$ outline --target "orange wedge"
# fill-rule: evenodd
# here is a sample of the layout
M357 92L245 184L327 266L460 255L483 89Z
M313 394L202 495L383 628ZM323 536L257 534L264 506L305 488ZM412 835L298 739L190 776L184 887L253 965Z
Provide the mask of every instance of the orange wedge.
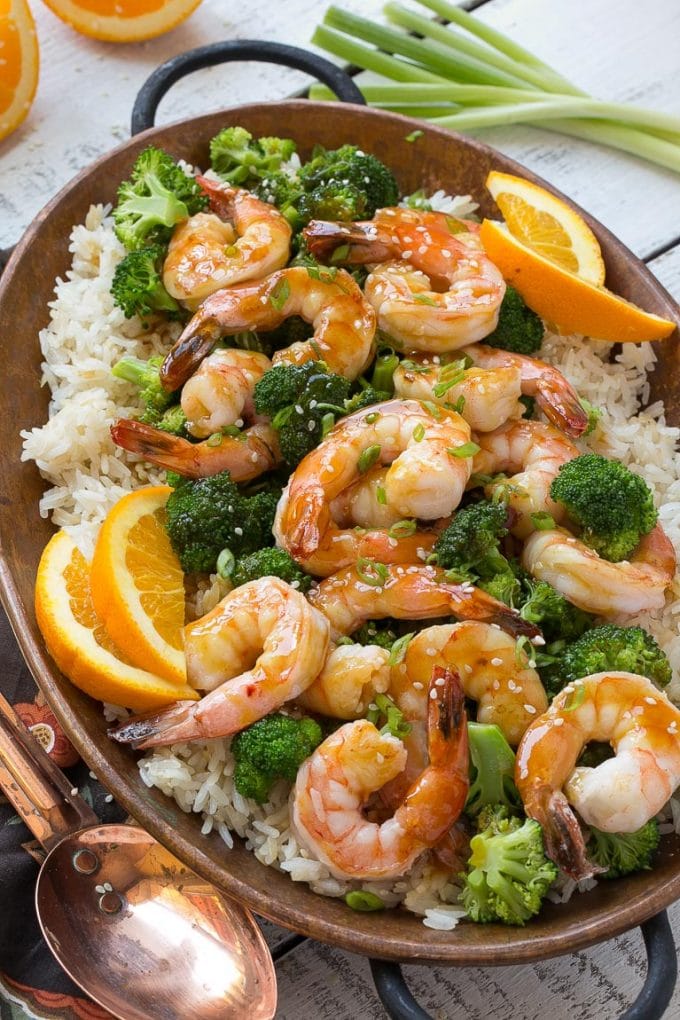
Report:
M79 688L95 698L141 711L159 708L180 699L197 700L197 693L185 684L177 684L132 666L112 641L94 612L90 590L90 566L66 532L60 531L50 540L42 555L36 580L35 605L37 620L49 651L61 671Z
M31 106L38 83L39 63L38 43L33 18L25 0L0 0L0 139L6 137L24 120Z
M525 245L510 233L506 225L490 220L484 220L480 229L480 238L485 251L507 281L517 289L529 307L561 334L579 333L603 340L617 342L637 342L659 340L669 336L675 329L675 323L645 311L602 287L595 286L557 265Z
M134 42L153 38L170 30L185 20L199 4L201 0L44 0L50 9L62 20L82 34L97 39L114 42Z
M563 269L570 271L593 285L601 286L605 279L605 268L597 238L582 218L568 205L546 190L522 178L492 170L487 176L486 185L502 214L511 234L526 246Z
M110 511L99 533L91 568L92 597L95 610L113 639L138 668L148 670L176 683L184 683L186 679L183 633L185 606L183 574L164 527L165 505L171 490L167 485L143 488L127 494Z

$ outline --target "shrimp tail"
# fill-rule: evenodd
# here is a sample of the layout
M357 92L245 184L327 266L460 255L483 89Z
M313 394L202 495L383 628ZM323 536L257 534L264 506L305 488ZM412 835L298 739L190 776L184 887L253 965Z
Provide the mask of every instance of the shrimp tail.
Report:
M457 761L467 773L468 762L467 718L465 704L465 694L459 673L456 669L435 666L429 688L428 709L428 751L431 765L436 766L449 757L451 744L455 744Z
M187 468L181 453L187 448L192 449L193 445L186 440L139 421L131 419L119 419L110 429L111 436L116 445L153 463L181 473Z
M160 711L139 714L108 730L108 737L120 743L129 744L135 749L144 750L151 747L195 739L201 735L196 716L196 701L179 701Z
M179 389L194 373L202 362L212 351L221 334L218 318L213 312L211 298L208 298L189 322L181 335L166 357L160 369L160 380L164 388L173 391Z
M322 489L307 489L304 493L304 498L292 500L289 504L289 520L286 544L293 558L310 557L319 549L325 533L331 522L330 512Z
M577 393L563 379L559 388L550 381L544 380L537 385L536 400L538 405L552 425L560 429L563 433L572 438L579 438L586 430L588 426L588 415L580 401Z
M546 786L538 794L540 820L542 825L546 855L566 874L576 882L589 878L607 870L588 860L584 838L581 828L563 793Z
M468 584L446 584L445 587L449 595L451 613L463 620L475 620L498 626L514 638L525 637L531 639L541 636L540 629L535 625L523 619L519 614L504 603L494 598L479 588L475 588Z
M395 251L394 244L387 238L383 239L376 223L339 223L330 221L312 220L302 232L312 256L322 262L330 261L338 248L349 248L340 261L352 264L378 263L394 257Z
M197 175L196 180L201 189L208 198L210 210L224 220L228 220L232 218L233 214L233 201L236 189L228 185L201 175Z
M433 848L433 852L437 860L454 874L464 871L470 856L470 842L471 834L463 817L460 818L444 835Z

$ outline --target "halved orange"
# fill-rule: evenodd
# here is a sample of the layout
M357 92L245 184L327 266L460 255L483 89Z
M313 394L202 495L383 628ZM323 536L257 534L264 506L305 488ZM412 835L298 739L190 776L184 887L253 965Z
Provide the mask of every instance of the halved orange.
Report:
M186 682L186 669L183 642L185 599L182 568L172 548L164 526L166 501L172 490L169 486L149 486L126 494L109 512L98 536L91 568L92 597L95 610L110 635L135 665L178 683Z
M582 218L572 208L545 189L520 177L491 170L487 177L486 184L503 216L511 234L529 248L558 266L577 275L586 281L597 286L604 284L605 268L597 238Z
M39 71L39 57L38 44L34 21L26 0L0 0L0 140L10 134L25 118L31 106L37 86Z
M49 651L61 671L79 688L95 698L140 711L158 708L180 699L197 700L198 694L186 684L177 684L132 666L122 652L113 642L95 613L90 593L90 566L67 533L61 530L50 540L42 555L36 580L35 605L37 620Z
M561 267L524 244L513 235L505 224L485 219L480 227L480 238L485 251L507 281L515 287L528 305L549 324L562 334L578 333L613 342L638 342L664 339L674 331L675 323L645 311L603 287L595 286Z
M199 4L201 0L45 0L45 2L59 18L84 35L105 41L120 42L135 42L152 38L171 30L187 18Z

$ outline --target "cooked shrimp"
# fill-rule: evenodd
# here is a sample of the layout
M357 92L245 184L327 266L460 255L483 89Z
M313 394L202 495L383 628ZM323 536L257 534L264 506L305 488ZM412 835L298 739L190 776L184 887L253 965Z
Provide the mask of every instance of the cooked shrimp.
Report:
M364 716L376 694L385 692L390 684L389 651L374 645L348 644L333 647L330 652L321 672L314 682L298 697L298 703L308 710L337 719L355 719Z
M558 522L564 517L562 505L554 502L550 496L550 485L563 464L579 455L579 449L554 426L533 421L520 420L508 423L495 431L476 436L480 448L473 461L473 472L483 475L492 475L499 472L509 473L510 477L506 480L488 484L485 489L488 496L501 492L516 516L509 530L519 538L526 538L535 528L531 518L532 513L547 512Z
M310 360L323 360L331 371L351 379L358 377L372 359L375 330L375 313L354 279L345 270L339 270L333 279L313 277L304 267L290 267L271 274L264 279L219 290L205 300L165 359L161 371L162 385L171 390L179 388L194 372L200 363L210 352L219 338L248 330L272 331L290 316L300 316L314 327L314 335L308 340L297 342L275 354L273 363L303 363Z
M488 432L496 429L509 420L521 417L525 407L518 401L521 394L521 372L517 366L507 366L495 369L464 368L465 362L459 359L447 363L439 356L414 352L409 358L401 361L393 376L395 394L402 398L432 401L439 404L459 407L459 412L474 431ZM462 351L460 355L476 349L475 345Z
M193 687L210 692L198 702L181 701L163 710L135 717L113 730L111 734L116 740L142 748L171 744L176 742L223 737L238 732L300 694L319 674L326 658L329 642L329 628L326 618L311 606L303 595L276 577L264 577L234 589L210 613L185 627L185 646L188 678Z
M202 362L198 370L184 385L181 395L181 406L187 418L187 427L194 436L204 438L214 434L224 427L234 424L242 418L252 418L254 414L253 393L255 384L271 366L270 359L260 353L237 349L221 349L215 351Z
M593 550L568 532L560 528L537 532L528 539L522 554L522 565L535 577L547 581L578 607L602 616L630 615L643 611L662 608L665 601L665 591L672 584L676 569L676 555L672 544L658 523L655 528L642 539L629 561L611 562L603 559Z
M320 547L328 530L333 530L330 503L361 477L362 472L377 463L391 466L384 477L386 504L403 517L434 519L448 516L459 503L470 475L472 460L470 456L457 456L455 452L470 440L469 426L457 413L443 408L428 409L416 401L393 400L365 408L341 420L318 447L306 456L291 477L287 501L278 516L276 527L277 538L294 558L309 556Z
M306 572L318 577L327 577L348 566L367 559L385 563L412 563L423 562L432 550L437 537L436 530L415 530L411 533L409 529L392 531L388 527L373 525L366 527L339 527L330 515L318 545L309 554L298 550L293 556ZM289 524L289 486L284 490L278 505L273 530L278 545L290 553L291 547L288 530Z
M111 428L111 436L117 445L153 463L187 477L196 478L211 476L228 469L234 482L248 481L273 468L280 460L277 434L271 426L264 424L256 424L245 430L240 437L218 434L197 444L135 420L119 419Z
M308 596L311 603L330 619L332 640L352 633L366 621L390 617L413 620L453 615L464 619L479 620L494 624L514 635L524 635L542 642L536 627L523 620L516 612L469 583L458 584L448 581L446 571L435 566L365 562L339 571L321 582Z
M600 870L587 861L583 837L577 819L567 803L573 805L586 823L608 832L634 832L656 815L680 782L680 711L645 677L625 672L598 673L576 681L558 694L547 711L529 726L517 752L515 778L527 814L542 824L547 854L569 875L578 881ZM609 742L616 755L594 768L575 767L583 747L590 741Z
M365 285L366 296L378 315L378 326L407 347L423 351L440 352L449 351L482 339L496 328L499 310L505 291L505 284L499 271L483 252L477 234L464 222L439 213L429 213L399 208L378 210L373 221L351 224L310 223L305 234L310 250L320 258L342 246L344 262L375 263Z
M463 690L455 673L435 668L430 685L428 701L428 742L429 762L391 818L379 825L366 819L361 811L371 795L403 769L407 755L400 740L380 733L373 724L363 719L347 723L325 740L299 769L291 801L293 823L298 837L314 856L327 865L336 877L359 879L398 877L405 874L422 852L434 845L445 835L462 812L468 792L468 742Z
M539 407L553 425L572 438L579 438L588 427L588 416L575 390L558 369L538 359L498 349L481 344L476 344L460 351L460 355L468 355L473 363L483 369L498 371L519 370L521 381L521 391L523 395L535 398Z
M283 267L289 259L292 230L287 220L274 206L260 200L245 190L227 186L200 176L198 181L211 198L213 212L196 214L177 226L173 232L163 270L163 284L170 294L195 309L201 301L219 289L262 277Z
M368 471L330 502L330 510L333 521L342 529L357 527L369 529L377 528L388 529L403 519L401 514L387 503L385 481L389 469L379 466Z

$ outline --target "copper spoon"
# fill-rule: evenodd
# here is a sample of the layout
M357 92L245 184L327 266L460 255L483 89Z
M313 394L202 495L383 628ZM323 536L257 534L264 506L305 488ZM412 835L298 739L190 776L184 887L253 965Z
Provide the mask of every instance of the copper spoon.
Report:
M44 938L62 968L93 999L121 1020L272 1020L277 999L275 971L269 949L251 913L201 879L140 828L132 825L99 824L96 816L23 725L8 702L0 694L0 787L47 853L36 883L36 909Z

